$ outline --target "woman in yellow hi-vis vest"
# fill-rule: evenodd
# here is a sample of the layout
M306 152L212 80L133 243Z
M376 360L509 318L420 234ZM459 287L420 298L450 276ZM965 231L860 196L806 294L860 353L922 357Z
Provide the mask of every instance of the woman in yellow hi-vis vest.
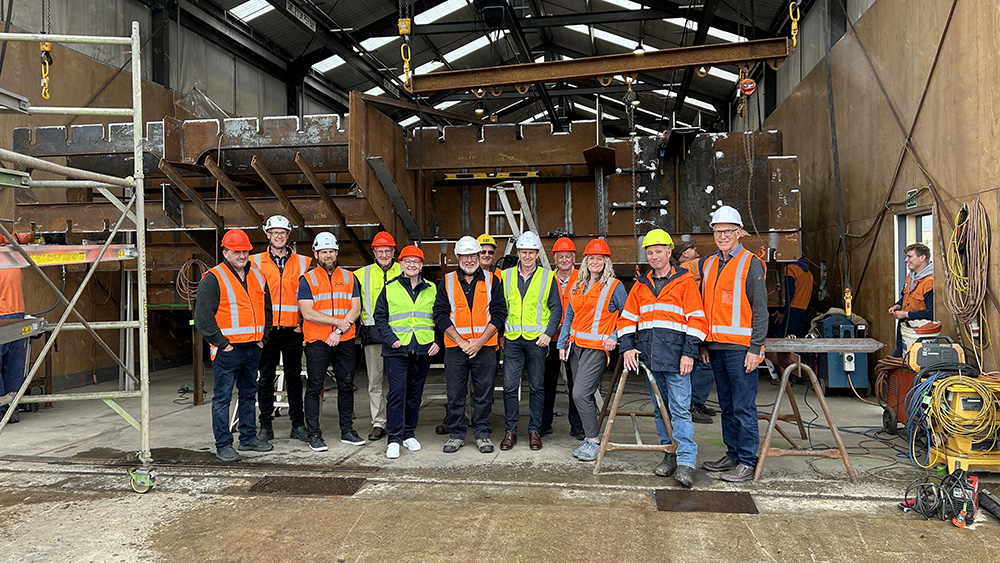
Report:
M399 261L402 267L402 274L386 284L375 305L374 314L375 325L382 341L382 356L388 381L387 406L387 431L388 435L387 458L394 459L399 457L401 445L414 452L422 448L415 435L423 389L430 363L430 356L436 355L440 348L439 338L434 329L433 308L436 297L436 287L421 277L424 255L420 249L411 245L401 251Z

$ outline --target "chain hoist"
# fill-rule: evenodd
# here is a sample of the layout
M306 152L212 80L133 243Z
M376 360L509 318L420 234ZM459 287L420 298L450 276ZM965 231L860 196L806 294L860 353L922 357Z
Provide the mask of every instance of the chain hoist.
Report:
M411 68L410 64L411 58L411 53L409 41L412 34L412 18L409 17L408 9L404 11L404 0L399 0L398 29L399 34L403 39L400 49L401 56L403 63L404 87L407 91L411 91Z
M40 51L41 71L41 80L40 82L42 98L47 100L50 98L49 87L49 70L53 63L51 52L52 48L51 42L44 41L39 44ZM42 0L41 6L42 14L42 26L41 33L46 34L50 33L51 27L51 8L49 0Z
M792 48L796 50L797 46L798 24L800 17L800 11L797 0L792 0L789 5L789 15L791 22L791 30Z

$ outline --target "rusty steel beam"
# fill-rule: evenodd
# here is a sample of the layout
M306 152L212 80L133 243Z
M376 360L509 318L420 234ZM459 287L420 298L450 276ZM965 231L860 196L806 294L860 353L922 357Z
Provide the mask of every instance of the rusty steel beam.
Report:
M292 217L294 224L305 234L311 239L315 237L315 231L306 226L304 217L284 193L283 188L268 171L255 155L251 161L251 165L272 192L278 199L282 206Z
M205 166L209 171L250 218L263 225L264 221L263 217L247 200L236 186L209 155L205 160Z
M695 67L784 60L789 54L789 47L787 38L779 38L735 43L729 43L653 51L638 55L632 53L583 58L579 59L440 72L412 77L412 92L422 94L436 92L566 81L623 74L627 75L645 72L654 72Z
M296 153L295 161L303 173L304 177L314 189L328 209L339 219L342 225L342 234L346 234L356 246L364 257L366 261L375 261L368 246L363 243L355 232L348 225L347 220L345 215L336 202L327 192L304 157L300 153Z
M213 224L218 231L225 231L225 224L223 220L198 194L194 189L190 187L176 169L174 169L166 160L160 159L159 167L177 188L181 190L195 205Z

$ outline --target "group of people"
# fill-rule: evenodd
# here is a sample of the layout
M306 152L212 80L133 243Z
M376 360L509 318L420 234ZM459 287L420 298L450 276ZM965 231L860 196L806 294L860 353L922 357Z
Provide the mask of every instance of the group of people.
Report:
M355 336L361 339L368 372L373 441L387 436L386 457L399 458L401 448L420 450L415 434L430 358L442 350L447 391L446 417L438 431L449 434L442 451L452 454L464 446L470 425L479 452L493 453L491 418L500 351L503 355L504 434L498 447L509 451L518 443L520 383L526 374L528 395L528 447L541 450L543 437L551 433L558 376L564 371L571 396L569 413L570 433L582 441L572 455L583 461L595 460L600 448L597 405L594 396L616 347L628 370L648 369L669 406L673 437L656 411L656 426L661 444L676 442L676 453L667 453L653 472L691 487L697 454L692 416L712 419L705 402L714 381L718 391L726 456L701 466L735 482L751 479L757 460L756 373L767 329L767 299L763 262L739 244L743 223L735 208L721 207L710 221L718 251L700 259L691 243L676 247L669 234L656 228L645 235L642 246L650 268L629 290L615 277L610 248L603 239L592 239L584 249L582 264L576 269L576 247L568 237L557 240L553 248L556 269L540 267L541 240L536 233L525 232L516 240L517 265L501 270L494 266L497 242L488 235L461 238L454 247L458 267L435 284L423 279L424 254L417 246L406 246L395 257L396 243L387 232L378 233L372 244L375 262L352 273L338 266L339 244L332 233L320 233L312 243L314 266L287 246L291 223L277 215L264 224L269 243L266 251L250 257L251 243L244 232L232 229L222 239L224 261L207 272L199 286L195 314L196 327L211 345L215 383L212 412L218 458L238 462L227 417L234 384L239 390L239 451L271 451L276 365L283 359L291 437L308 443L313 451L327 450L319 422L320 398L329 367L337 381L341 442L354 445L366 444L353 427ZM306 384L301 383L301 354L305 346ZM254 399L260 406L259 431L255 423Z

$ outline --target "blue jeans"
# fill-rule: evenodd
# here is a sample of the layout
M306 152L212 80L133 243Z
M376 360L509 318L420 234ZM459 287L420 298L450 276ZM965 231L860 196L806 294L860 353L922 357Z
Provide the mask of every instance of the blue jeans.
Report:
M26 350L26 340L22 339L3 344L0 348L0 396L10 393L17 393L24 382L24 369ZM24 319L24 313L14 313L7 315L1 315L0 319ZM7 410L8 405L0 406L0 417Z
M715 382L715 376L710 363L706 363L695 357L694 367L691 376L692 393L691 400L692 403L705 404L708 399L712 388Z
M756 467L759 438L756 402L758 379L756 371L748 373L744 366L746 350L710 350L711 363L716 379L717 390L720 406L723 439L727 447L726 454L730 460L752 467Z
M696 464L697 446L693 439L693 425L690 413L689 406L691 399L691 376L682 376L678 373L659 371L650 371L657 385L667 404L673 431L673 437L677 445L676 453L678 464L694 468ZM654 403L655 423L661 445L671 444L671 440L654 396L652 388L648 379L646 381L650 396Z
M214 381L214 393L212 403L212 424L217 450L233 446L233 435L229 426L229 412L234 385L238 388L238 408L240 444L246 444L257 437L256 419L257 372L262 349L255 344L247 346L238 346L227 352L220 349L212 363L212 369Z
M430 357L425 355L419 356L411 355L407 357L392 356L383 358L388 381L387 404L387 425L388 443L401 443L405 440L414 437L419 415L419 411L423 390L430 364Z
M521 382L522 372L527 371L529 387L529 432L538 431L541 427L541 422L544 405L544 381L545 361L548 347L538 347L534 340L517 339L505 341L504 356L504 391L505 431L516 435L519 416L518 391Z

